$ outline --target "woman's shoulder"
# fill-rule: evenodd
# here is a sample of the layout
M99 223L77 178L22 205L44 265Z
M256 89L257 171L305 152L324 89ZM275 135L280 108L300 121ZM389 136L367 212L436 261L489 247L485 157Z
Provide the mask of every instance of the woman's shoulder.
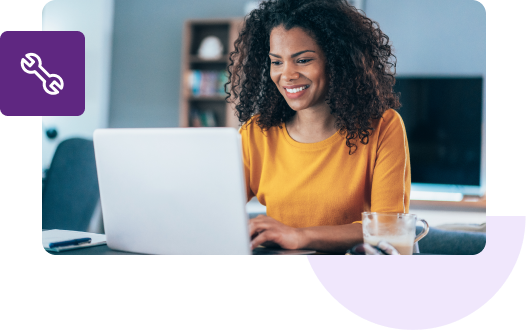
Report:
M260 115L256 114L248 120L239 128L239 132L243 140L250 141L251 144L266 144L270 141L274 141L279 139L279 127L271 127L267 130L262 129L259 125L257 121Z
M377 139L378 143L382 144L382 141L391 141L398 140L402 141L406 139L406 133L405 126L403 120L401 116L396 110L392 109L388 109L383 113L382 117L376 119L373 123L374 131L373 135L373 139Z
M396 110L392 109L387 109L389 110L386 110L380 119L381 119L383 124L389 124L395 122L395 123L399 122L398 123L402 121L402 117L400 115Z
M384 112L380 118L373 120L372 124L374 129L380 131L384 131L390 129L397 128L401 128L404 126L402 117L400 115L395 109L389 109Z
M257 114L253 116L243 124L241 126L239 130L240 134L241 133L244 131L253 130L254 128L254 126L258 126L257 123L257 118L261 115Z
M244 136L249 136L253 138L261 138L259 139L267 138L274 135L278 133L279 127L272 127L267 130L263 130L259 125L257 121L260 115L256 114L248 120L240 127L239 132Z

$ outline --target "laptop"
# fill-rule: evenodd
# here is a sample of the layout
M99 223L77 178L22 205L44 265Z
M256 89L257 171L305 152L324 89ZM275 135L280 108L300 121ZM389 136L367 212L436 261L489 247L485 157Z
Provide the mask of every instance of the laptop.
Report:
M259 248L251 251L249 246L248 217L246 210L246 197L240 135L235 128L148 128L144 129L99 129L94 132L94 143L101 202L106 240L109 248L129 252L148 254L207 255L279 254L310 254L316 252L309 250L288 250Z

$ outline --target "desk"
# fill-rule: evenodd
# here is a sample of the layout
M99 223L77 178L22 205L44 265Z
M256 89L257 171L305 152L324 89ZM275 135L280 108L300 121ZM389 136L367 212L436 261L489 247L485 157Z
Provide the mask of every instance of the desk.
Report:
M100 245L96 246L83 248L64 251L59 252L55 252L47 251L49 253L53 255L138 255L140 254L127 252L113 250L109 248L105 243L104 245Z
M141 254L111 250L106 244L97 246L85 248L59 252L47 252L53 255L139 255ZM413 255L428 255L425 253L416 253ZM316 255L326 255L326 254L318 252Z
M109 248L106 244L102 244L104 245L99 245L77 249L63 251L59 252L47 251L49 254L56 255L139 255L136 253L132 253L113 250ZM48 230L46 229L42 229L43 232Z
M139 253L127 252L115 250L110 249L106 244L101 245L97 245L89 247L85 247L76 249L62 251L58 252L50 251L45 251L50 254L55 255L146 255ZM324 253L318 252L314 254L326 254ZM47 231L47 229L43 229L42 232ZM256 249L266 249L262 247Z
M131 255L129 256L136 255L143 255L139 253L126 252L109 249L108 245L104 244L105 245L98 245L86 248L70 250L66 251L59 252L43 251L52 255L65 255L63 256L73 255L77 256L84 255L86 256L91 255ZM318 252L314 255L326 255L328 253ZM425 255L430 253L416 253L412 255ZM43 232L48 229L42 229Z
M110 249L105 243L104 245L100 245L96 246L77 249L69 250L58 252L53 252L49 251L47 252L53 255L142 255L138 253L124 252ZM319 252L315 254L325 254L323 253Z

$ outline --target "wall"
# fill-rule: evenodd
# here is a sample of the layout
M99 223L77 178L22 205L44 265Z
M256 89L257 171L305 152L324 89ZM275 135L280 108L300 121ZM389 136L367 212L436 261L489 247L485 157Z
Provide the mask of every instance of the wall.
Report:
M169 127L178 126L178 110L179 104L181 51L184 21L188 19L205 18L227 18L244 16L244 7L248 0L230 0L184 1L162 0L147 1L143 0L115 0L115 14L110 111L109 123L111 127Z
M86 107L83 115L76 117L43 117L42 147L42 165L44 170L49 166L56 147L60 141L72 137L80 137L92 139L93 131L97 128L107 127L108 123L110 67L113 20L113 0L55 0L48 3L44 8L43 12L42 29L50 31L82 31L85 37L85 77L86 81L85 100ZM50 140L44 135L45 128L55 127L59 133L56 139Z
M367 0L365 9L367 16L378 22L382 31L388 35L395 48L395 54L398 58L397 71L398 76L447 75L486 76L486 37L485 10L481 3L471 0Z

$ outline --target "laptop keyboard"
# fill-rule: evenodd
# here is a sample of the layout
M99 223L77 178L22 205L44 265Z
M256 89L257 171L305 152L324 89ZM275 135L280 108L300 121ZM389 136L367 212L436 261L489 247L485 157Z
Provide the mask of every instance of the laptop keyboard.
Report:
M314 254L317 252L313 250L291 250L281 249L269 248L259 247L254 249L253 248L252 254L255 255L299 255Z
M275 254L279 254L280 250L271 249L267 248L254 248L256 249L252 250L252 255L264 255Z

